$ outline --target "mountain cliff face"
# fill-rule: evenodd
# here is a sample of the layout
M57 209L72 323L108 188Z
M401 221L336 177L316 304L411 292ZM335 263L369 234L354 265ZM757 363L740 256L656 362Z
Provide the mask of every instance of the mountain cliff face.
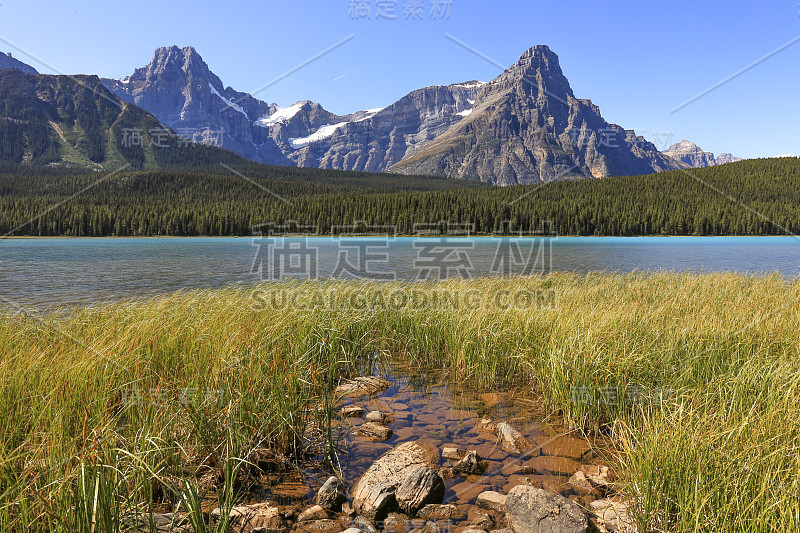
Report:
M0 52L0 70L4 69L15 68L25 73L32 74L36 74L38 73L35 68L12 57L11 53L4 53Z
M292 146L297 150L288 157L300 166L317 166L321 168L367 171L382 171L419 150L463 118L471 107L481 83L473 81L468 83L429 87L412 92L386 108L359 112L341 119L327 128L323 128L310 138L293 140Z
M221 81L208 67L193 47L180 48L173 46L157 49L150 63L145 67L136 69L133 74L121 80L102 80L106 87L118 97L145 109L151 113L161 122L183 137L199 142L216 145L233 151L249 159L261 161L264 153L274 147L265 144L266 138L252 127L252 121L269 114L273 107L249 95L225 87Z
M641 174L681 168L680 164L661 154L652 143L604 120L597 107L588 100L575 98L568 81L561 70L557 56L547 46L536 46L523 54L515 64L494 80L480 88L471 112L428 145L392 167L388 171L410 174L430 174L481 181L501 185L544 182L561 179Z

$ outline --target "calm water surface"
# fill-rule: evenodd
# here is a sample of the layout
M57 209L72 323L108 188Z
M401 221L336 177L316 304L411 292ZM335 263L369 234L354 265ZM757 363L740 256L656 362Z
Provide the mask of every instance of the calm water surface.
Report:
M546 241L531 239L504 240L490 237L452 238L441 241L424 238L402 237L387 241L376 238L366 241L371 248L363 248L364 239L313 237L294 250L296 258L287 257L286 268L298 272L300 278L314 269L319 277L330 277L338 266L349 264L354 275L389 274L400 280L454 276L480 276L522 272L527 268L535 272L544 267L556 271L653 271L662 270L698 272L727 271L750 273L778 272L787 277L793 277L800 273L800 240L790 237L713 237L557 238ZM0 300L7 305L41 309L56 306L79 306L128 298L161 294L183 289L220 287L238 283L248 284L286 274L268 271L278 245L247 238L105 238L87 239L56 238L52 239L0 239ZM308 250L314 250L316 259L312 269ZM360 264L361 254L372 254ZM256 268L259 264L268 266L260 271Z

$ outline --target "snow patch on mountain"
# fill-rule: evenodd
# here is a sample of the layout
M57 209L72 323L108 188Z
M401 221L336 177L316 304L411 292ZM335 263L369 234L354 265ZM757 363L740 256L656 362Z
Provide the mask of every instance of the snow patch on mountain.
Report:
M211 83L208 84L212 94L216 95L227 105L232 108L241 113L247 117L246 113L242 107L234 103L222 95L215 89Z
M457 113L457 115L465 117L470 115L474 109L470 108Z
M278 107L276 111L271 115L266 116L256 120L253 125L268 128L275 125L286 122L296 115L307 101L302 101L284 108Z
M347 122L341 122L333 125L327 124L323 125L315 132L307 137L299 138L290 138L289 141L291 145L295 150L303 147L310 143L325 139L331 136L341 127L349 123Z

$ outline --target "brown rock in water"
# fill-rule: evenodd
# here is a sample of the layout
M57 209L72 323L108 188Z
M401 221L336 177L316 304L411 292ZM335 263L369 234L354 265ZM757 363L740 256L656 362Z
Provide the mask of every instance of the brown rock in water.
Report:
M455 460L459 460L467 454L467 450L462 449L453 447L443 447L442 450L442 456L444 459Z
M578 461L590 452L592 448L590 443L584 439L567 436L558 436L547 439L541 443L542 454L546 455L566 457Z
M396 505L395 492L411 470L419 466L425 466L432 469L436 467L438 462L438 454L435 449L425 443L413 442L405 442L392 449L375 461L356 483L352 491L353 507L357 513L371 520L382 517Z
M585 533L588 529L588 521L581 508L575 503L561 496L531 486L517 486L511 490L506 499L506 512L511 527L515 533Z
M459 474L454 468L450 467L442 467L439 471L439 475L445 480L454 478Z
M273 506L269 503L260 503L260 504L237 506L232 508L229 513L230 522L232 529L238 533L251 533L258 528L262 528L267 531L272 532L277 532L288 531L289 527L285 522L278 508ZM221 511L219 507L211 511L211 516L218 521L220 517Z
M495 433L497 429L497 427L491 419L485 418L483 419L479 419L476 423L475 428L477 431Z
M364 424L354 429L354 433L360 436L379 441L384 441L390 439L393 433L391 429L385 426L372 422L365 422Z
M343 525L339 520L327 519L320 519L318 520L310 520L297 523L291 532L295 533L340 533ZM263 532L254 531L251 533L272 533L268 530L261 531Z
M417 517L425 519L432 520L441 519L461 519L466 515L453 504L427 504L417 512Z
M345 418L360 418L364 417L365 413L365 409L362 407L354 405L350 405L342 408L341 411L341 415Z
M453 467L455 470L464 474L468 474L481 475L488 467L488 463L484 460L474 451L470 451L459 460Z
M500 447L505 451L511 454L520 455L524 453L528 455L538 455L538 450L534 453L535 446L532 442L506 422L501 422L496 429Z
M580 469L580 463L564 457L539 456L530 459L523 465L537 470L540 473L547 472L558 475L571 475Z
M485 491L478 495L476 502L477 505L485 509L505 512L506 496L495 491Z
M322 486L315 497L315 503L325 509L333 511L338 511L347 500L346 490L343 483L335 476L330 476Z
M378 424L382 424L386 421L387 415L376 410L375 410L368 413L364 418L365 422L370 422Z
M597 500L590 503L590 508L592 512L599 520L602 524L613 531L625 532L636 531L635 527L628 515L628 506L626 503L606 499L602 500Z
M412 517L423 506L433 503L441 503L445 490L444 482L437 472L426 466L418 466L408 472L408 473L395 492L395 498L401 510Z
M599 491L595 487L585 475L583 471L579 470L568 479L567 483L577 494L586 495L594 492L599 495Z
M297 520L298 522L314 520L323 520L328 518L327 510L319 505L315 505L303 511L299 516Z
M346 380L335 389L335 396L340 397L354 398L374 395L387 389L391 386L391 382L383 378L375 376L365 376Z

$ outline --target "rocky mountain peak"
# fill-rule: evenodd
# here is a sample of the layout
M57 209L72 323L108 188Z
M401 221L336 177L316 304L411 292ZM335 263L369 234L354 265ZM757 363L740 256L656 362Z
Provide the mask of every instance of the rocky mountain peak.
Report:
M674 159L679 161L691 167L696 167L694 168L713 166L717 164L713 153L704 151L694 143L684 139L679 142L674 144L667 149L663 153Z
M512 86L522 89L526 94L535 99L548 96L554 99L566 101L574 95L567 79L561 69L558 56L545 45L537 45L524 52L515 64L505 70L503 74L497 78L486 87L486 91L507 89Z

